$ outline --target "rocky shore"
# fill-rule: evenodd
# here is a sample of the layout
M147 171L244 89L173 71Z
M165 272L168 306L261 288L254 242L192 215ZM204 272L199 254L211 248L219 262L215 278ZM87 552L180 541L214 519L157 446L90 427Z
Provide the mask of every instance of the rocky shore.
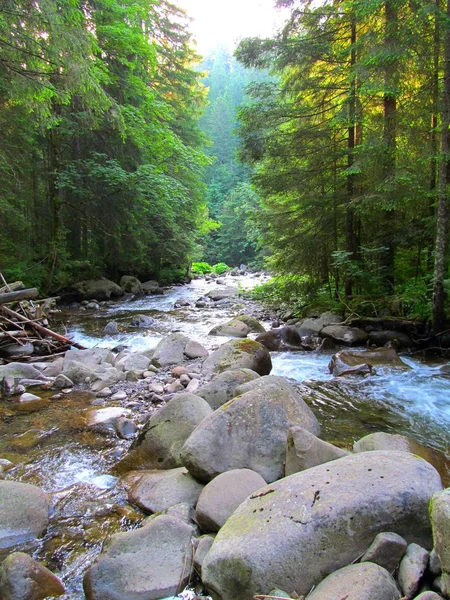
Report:
M130 446L113 467L120 487L126 491L129 503L147 515L141 527L104 539L103 549L84 574L84 589L87 600L159 600L178 595L187 585L197 582L197 598L209 596L216 600L250 600L267 597L318 600L384 600L401 599L433 600L450 597L450 492L442 484L442 457L406 437L379 432L358 440L352 448L340 448L321 439L321 426L307 402L311 392L285 378L272 376L271 349L309 347L318 351L329 343L366 344L367 340L389 345L385 348L338 351L329 366L335 375L367 375L379 366L406 369L393 347L407 344L406 337L379 334L339 324L340 316L327 313L312 319L266 331L252 316L239 314L219 328L220 334L232 337L213 352L178 332L163 338L154 351L139 353L101 349L69 351L51 363L12 363L0 367L3 394L12 402L34 410L65 397L73 388L89 390L93 400L82 416L83 428L127 442ZM5 558L0 568L0 597L10 600L39 600L64 594L64 587L57 576L31 557L29 548L46 532L51 514L51 497L36 486L8 479L8 461L0 461L4 478L0 483L0 547ZM42 398L39 391L41 386L53 390L53 395Z

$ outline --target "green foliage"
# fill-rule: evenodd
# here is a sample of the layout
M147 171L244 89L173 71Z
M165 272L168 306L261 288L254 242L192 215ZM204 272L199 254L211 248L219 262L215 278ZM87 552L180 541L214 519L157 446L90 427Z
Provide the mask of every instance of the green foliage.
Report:
M192 265L192 273L202 275L210 273L213 271L213 267L209 264L205 262L193 262Z
M214 274L220 275L224 274L226 272L231 270L231 268L226 264L222 262L212 266L212 270Z

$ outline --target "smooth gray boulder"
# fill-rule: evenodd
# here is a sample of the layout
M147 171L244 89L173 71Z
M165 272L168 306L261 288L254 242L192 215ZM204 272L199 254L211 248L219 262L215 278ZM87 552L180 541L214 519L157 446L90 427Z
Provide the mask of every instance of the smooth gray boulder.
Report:
M2 563L0 567L0 597L4 600L44 600L45 598L61 596L66 591L59 578L56 576L44 566L33 559L27 554L19 552L13 552Z
M41 372L30 364L24 363L13 362L6 365L0 365L0 383L6 377L10 377L22 379L43 379Z
M205 399L214 411L215 410L233 398L236 394L236 388L245 383L254 379L258 379L261 375L249 369L236 369L225 371L217 375L207 384L197 390L197 395Z
M442 489L441 479L435 469L424 460L403 452L373 452L348 456L290 476L263 488L243 502L219 532L203 566L202 578L207 588L222 600L252 600L255 594L278 587L290 593L307 594L313 585L320 583L326 575L351 563L365 552L379 531L392 531L401 535L408 541L431 547L431 534L428 513L428 503L433 492Z
M350 454L349 452L326 442L320 439L302 427L297 426L289 429L287 443L285 470L285 475L287 476L321 464L341 458Z
M441 596L435 592L431 591L425 591L416 596L414 600L443 600Z
M251 330L251 328L241 321L237 319L232 319L226 323L216 326L209 331L209 335L214 336L226 336L240 338L246 338L248 334Z
M182 364L185 358L184 353L186 347L190 340L184 334L176 333L168 336L162 339L157 346L154 352L152 360L153 364L159 367L165 367L177 364Z
M217 289L212 290L206 294L206 297L216 302L234 297L238 292L237 288L224 286Z
M108 348L92 348L94 349L76 350L68 350L64 357L64 363L74 360L78 362L89 366L93 368L104 363L109 363L105 366L113 366L114 362L114 354Z
M141 529L113 535L105 544L102 552L88 570L83 581L84 590L87 600L156 600L176 595L180 589L184 588L190 579L192 570L192 528L178 519L167 515L162 515L147 521Z
M350 565L336 571L327 577L307 596L307 600L351 600L395 600L400 599L400 594L393 578L387 570L373 563L368 562L359 564Z
M265 332L264 326L255 318L249 315L245 314L239 314L233 318L244 323L249 327L252 332L257 333L261 333Z
M137 278L133 276L125 276L125 275L121 277L119 284L125 293L129 293L137 295L142 293L143 291L141 282Z
M373 542L362 557L360 562L372 562L382 567L391 572L398 568L401 558L405 554L407 547L407 543L405 539L397 534L392 532L382 532L377 535Z
M122 357L120 360L116 361L115 366L118 369L124 371L135 371L142 372L146 371L151 361L149 357L144 354L136 353L132 353Z
M40 489L33 485L11 481L0 481L0 549L4 549L33 540L42 536L48 526L50 501L47 495Z
M93 377L91 377L91 390L94 392L98 392L115 384L120 381L124 379L124 373L114 367L107 365L109 366L96 369L95 373Z
M108 300L112 297L121 297L124 293L121 287L111 281L104 278L97 280L87 280L79 282L73 286L81 300L88 300L95 299L99 301L104 300Z
M208 356L209 354L208 350L198 342L190 340L186 345L184 352L185 356L189 359L204 358Z
M252 370L261 375L268 375L272 368L272 364L270 354L266 348L261 344L255 341L247 339L243 340L238 339L227 342L221 346L215 351L209 355L204 362L202 368L203 373L208 374L220 373L227 370L244 368Z
M341 376L353 368L367 365L371 367L380 367L399 368L407 370L411 368L401 360L394 348L378 348L360 351L354 350L343 350L333 355L329 364L329 371L335 376Z
M145 294L155 294L162 293L162 289L160 287L158 282L153 280L148 281L141 284L142 289Z
M419 589L421 581L427 567L429 558L429 552L419 545L412 542L408 547L401 561L397 578L399 586L405 598L411 598L416 594Z
M342 325L331 325L323 328L320 332L321 336L330 338L339 343L351 346L365 344L368 338L368 334L364 331L355 327L351 327Z
M201 397L188 393L176 394L172 399L147 421L142 431L132 446L128 455L123 459L123 463L129 463L133 468L168 469L182 466L180 455L182 447L197 426L208 416L213 412L208 403Z
M440 492L435 494L432 498L430 505L430 514L432 526L435 552L439 560L442 571L441 580L441 587L444 595L450 596L450 487Z
M201 535L198 541L197 547L194 556L194 568L200 577L201 575L201 571L204 559L209 551L215 539L215 535L211 534Z
M246 498L259 489L266 485L266 481L257 473L249 469L236 469L220 474L204 487L201 493L196 506L196 516L197 522L204 531L208 533L215 533L222 527L231 515Z
M181 453L181 461L194 476L203 481L209 481L221 473L235 469L248 468L260 474L268 483L283 477L287 438L289 427L300 425L315 433L319 433L320 427L311 410L296 392L282 377L268 377L254 380L243 386L252 385L253 389L233 399L215 411L199 425L185 443Z
M151 513L162 511L178 504L186 503L195 508L200 494L205 486L196 480L183 468L179 468L166 471L158 471L144 474L134 486L130 490L128 496L131 503L135 504L141 508L146 512Z

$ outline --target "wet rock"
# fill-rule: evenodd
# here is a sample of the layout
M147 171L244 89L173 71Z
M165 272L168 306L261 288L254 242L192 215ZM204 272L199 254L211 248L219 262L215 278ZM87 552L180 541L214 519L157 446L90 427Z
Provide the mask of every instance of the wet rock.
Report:
M254 385L253 389L228 402L202 421L185 443L181 453L182 462L194 476L203 481L209 481L221 473L234 469L248 468L258 472L266 481L271 482L283 476L288 429L298 424L319 434L320 426L308 406L288 383L283 378L268 377L255 380L245 385Z
M216 374L224 371L243 368L250 369L261 375L268 375L272 368L272 364L270 355L267 349L261 344L255 341L246 339L247 340L231 340L221 346L208 357L204 362L202 368L203 373L208 374Z
M65 593L65 588L59 578L55 576L52 572L26 554L20 552L16 552L9 555L2 563L0 569L0 595L3 600L43 600L48 597L60 596Z
M49 498L42 490L33 485L10 481L0 481L0 548L4 549L33 540L43 535L48 525L49 515Z
M225 371L215 376L208 384L204 385L198 390L197 395L205 399L214 411L215 410L233 398L236 394L236 389L241 385L255 379L260 378L259 374L249 369L235 369Z
M199 343L194 341L189 341L186 345L184 352L185 356L190 359L203 358L207 357L209 354L208 350Z
M256 341L261 343L270 351L276 351L302 348L302 340L297 330L294 326L286 326L279 328L270 330L261 334L256 337Z
M368 334L370 343L375 345L379 347L384 345L388 343L392 343L397 342L399 348L407 348L411 347L413 343L411 339L407 334L396 331L386 330L384 331L372 331Z
M108 408L94 409L88 409L86 416L86 424L88 428L100 433L111 433L116 431L116 422L119 418L130 414L132 412L127 409L119 407L106 407Z
M119 417L115 422L115 429L117 434L119 438L128 440L133 439L136 433L137 428L133 421L125 417Z
M405 553L407 548L407 543L405 539L397 534L392 532L383 532L378 534L366 552L361 559L361 562L372 562L384 568L389 572L393 572L398 566L402 557Z
M31 402L40 401L43 399L42 398L34 394L28 393L23 393L19 398L18 402L22 403L26 403Z
M450 501L450 487L443 491L434 495L430 504L430 514L433 531L434 547L436 554L439 559L442 571L441 580L441 588L444 595L450 596Z
M199 497L196 509L196 514L197 522L204 531L208 533L214 533L220 530L227 520L243 501L254 492L266 485L266 481L257 473L249 469L238 469L225 472L219 475L206 485Z
M440 561L434 548L433 548L431 552L430 552L428 568L431 574L435 576L436 577L441 575L442 571Z
M415 440L398 434L391 434L383 432L375 432L364 437L354 443L353 450L355 453L367 451L382 450L392 450L408 452L421 457L434 466L440 474L445 486L450 484L448 468L449 464L444 454L434 449L428 448L424 446Z
M156 471L144 474L140 479L130 490L128 496L130 502L138 506L145 511L151 513L159 512L168 508L181 503L188 503L191 507L195 507L199 496L204 486L190 475L184 468L179 468L166 471Z
M121 297L124 293L121 287L109 280L103 278L99 280L90 280L82 281L74 285L74 288L81 300L88 300L92 299L101 300L108 300L112 297Z
M360 351L344 350L332 356L329 366L329 370L334 376L338 376L349 368L364 365L398 368L410 369L409 366L401 360L396 351L392 348L377 348L379 349Z
M105 327L103 331L107 335L115 335L119 333L120 332L116 321L110 321Z
M150 328L154 327L157 323L156 319L153 318L149 316L141 314L134 316L130 324L133 328L134 327L141 329Z
M33 354L34 350L34 345L30 342L25 342L21 344L12 342L10 343L3 343L0 347L0 356L10 359L16 358L20 358L22 356L29 356Z
M401 590L405 598L412 598L417 592L419 590L420 582L425 572L428 563L429 555L428 551L417 544L413 543L407 547L406 552L401 561L398 574L398 582Z
M128 456L124 458L124 463L132 468L137 465L141 468L168 469L181 466L180 452L184 444L194 430L208 415L212 414L212 410L204 399L189 393L183 393L174 396L167 404L148 420L138 438L132 447Z
M154 352L152 362L158 367L166 367L183 363L185 350L190 340L185 336L178 333L170 335L159 342Z
M358 328L341 325L331 325L323 328L320 332L321 336L331 338L336 342L351 346L365 344L368 338L368 334L364 331Z
M0 365L0 382L6 377L11 377L21 379L25 378L30 379L42 379L42 375L40 371L31 365L26 363L13 362L6 365Z
M93 348L95 349L77 350L70 350L66 352L63 363L64 365L68 362L74 360L85 365L87 365L93 368L104 363L109 363L109 366L113 366L114 362L114 355L109 349L103 348Z
M431 541L428 513L428 504L433 491L441 489L440 477L433 467L423 460L403 452L372 452L348 456L301 472L266 486L242 503L222 528L205 560L202 575L205 586L223 600L251 600L256 593L279 586L291 593L305 594L331 572L350 564L367 549L379 531L392 531L405 537L407 541L429 546Z
M255 318L245 314L240 314L233 318L244 323L249 327L251 332L258 333L264 333L265 329L263 325Z
M59 374L55 379L52 385L52 388L57 389L61 389L70 388L74 386L74 385L73 381L66 376L62 374Z
M140 598L155 600L176 595L188 582L191 576L191 568L193 551L191 543L192 535L191 527L174 517L164 515L148 520L141 529L114 535L106 543L102 552L88 571L83 582L87 600L136 600Z
M13 408L17 411L24 413L31 413L39 411L48 405L50 401L46 398L42 398L36 395L29 393L23 393L13 405Z
M228 300L228 299L236 296L237 292L237 288L231 287L225 287L225 286L218 289L214 289L206 294L206 297L216 302L223 300Z
M219 325L210 330L209 335L216 336L226 336L240 338L246 338L248 334L251 330L245 323L236 319L233 319L224 324Z
M130 293L136 295L140 294L143 292L141 283L136 277L132 276L122 276L120 280L119 284L125 293Z
M162 295L162 290L160 287L158 282L153 280L148 281L141 284L142 289L145 294L157 294L161 293Z
M201 575L201 571L204 560L212 545L216 536L212 534L206 534L199 537L197 547L195 551L194 558L194 568L199 575Z
M336 571L327 577L307 596L307 600L347 600L393 600L400 599L400 594L393 578L388 571L381 567L372 563L362 563L360 564L350 565Z
M326 442L320 439L302 427L297 426L289 429L287 442L285 475L287 476L342 457L349 455L349 452Z
M91 310L98 310L100 309L100 305L95 301L91 301L86 305L86 309Z
M176 309L190 306L190 302L187 300L183 298L179 298L174 304L174 308Z

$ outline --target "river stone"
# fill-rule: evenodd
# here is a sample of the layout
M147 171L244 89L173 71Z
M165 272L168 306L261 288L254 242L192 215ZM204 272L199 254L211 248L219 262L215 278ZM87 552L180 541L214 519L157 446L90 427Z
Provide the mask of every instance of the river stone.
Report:
M256 337L256 341L261 343L270 351L276 351L302 348L302 340L295 326L291 325L292 326L286 326L268 331L261 334Z
M184 444L194 430L203 420L213 412L209 405L204 399L189 393L182 393L174 396L170 401L148 420L136 441L132 446L129 456L124 458L124 462L135 468L170 469L181 466L180 452Z
M32 355L34 351L34 346L31 342L15 343L12 342L8 343L3 343L0 347L0 356L11 360L11 359L23 357Z
M85 383L87 379L88 380L94 380L96 375L94 368L74 360L64 361L63 375L69 379L75 384Z
M189 341L186 345L184 352L185 356L190 359L203 358L208 357L209 353L207 349L199 343L195 341Z
M408 365L401 360L394 348L378 348L376 349L360 351L350 350L344 350L333 355L329 365L330 372L335 376L339 376L350 368L364 365L410 369Z
M86 419L86 424L88 428L101 433L110 433L116 431L116 421L121 417L131 414L131 410L120 407L105 407L107 408L95 409L88 409L85 419Z
M73 360L93 368L95 368L103 363L108 363L108 366L113 366L114 362L114 356L110 349L104 348L93 348L95 349L75 350L71 350L67 351L64 357L64 365Z
M91 390L94 392L98 392L115 384L120 381L124 379L124 374L120 371L114 367L108 365L108 367L99 369L101 368L96 369L95 376L92 384L91 385Z
M196 509L196 518L199 525L205 532L214 533L220 530L230 516L249 495L266 485L266 481L257 473L249 469L236 469L220 474L205 486L199 497Z
M42 374L46 377L56 377L62 373L63 367L64 359L65 358L61 357L51 362L43 369ZM0 378L1 380L1 375Z
M73 381L66 376L61 373L55 379L52 384L52 388L57 389L61 389L70 388L74 386L74 385Z
M441 575L442 571L442 570L439 558L436 552L435 548L434 547L430 553L429 560L428 569L431 574L436 577ZM1 465L1 460L0 463Z
M333 460L349 455L349 452L326 442L320 439L302 427L297 426L289 429L287 443L285 473L286 476L296 473Z
M195 551L194 558L194 568L200 577L201 571L204 560L212 545L216 536L212 534L207 534L199 537L197 547Z
M409 541L430 547L431 542L428 506L431 495L442 487L439 475L433 467L425 461L406 452L380 452L351 455L290 476L263 488L242 503L220 531L204 562L202 578L206 586L222 600L252 600L254 595L278 586L290 593L305 594L328 574L349 564L366 551L379 531L394 531Z
M55 576L52 572L26 554L20 552L16 552L9 555L2 563L0 569L0 597L4 600L43 600L48 597L61 596L65 591L64 587L59 578Z
M226 336L240 338L246 338L248 334L252 330L245 323L236 319L233 319L224 324L219 325L210 330L209 335L216 336Z
M320 428L318 423L311 411L291 386L282 378L269 378L260 386L228 402L202 421L185 443L181 453L181 461L193 475L203 481L209 481L221 473L234 469L249 468L260 474L269 483L283 476L288 429L298 424L318 433ZM258 379L249 384L262 381Z
M125 275L121 277L119 284L125 293L130 293L136 295L142 293L142 285L140 281L136 277L132 276L125 276Z
M425 591L416 596L414 600L443 600L441 596L435 592L431 591Z
M213 374L222 372L228 370L244 368L253 370L261 375L268 375L272 369L272 364L270 355L267 349L261 344L255 341L247 340L231 340L222 345L207 358L204 362L202 368L203 373L208 374Z
M184 334L176 333L168 336L162 339L157 346L154 352L152 362L158 367L165 367L182 363L184 359L184 352L190 340Z
M231 287L220 287L222 288L212 290L206 294L206 297L216 302L230 298L236 296L237 292L237 288Z
M127 440L133 439L136 433L137 428L133 421L121 415L115 422L115 430L119 438Z
M329 337L335 341L349 346L365 344L368 338L368 334L364 331L358 328L341 325L331 325L323 328L320 333L322 337Z
M180 468L167 471L158 471L147 473L141 477L139 481L130 490L128 496L131 503L135 504L145 511L151 513L159 512L177 504L184 503L188 503L191 507L195 507L200 494L204 487L204 485L195 480L184 468Z
M397 534L392 532L383 532L378 534L366 552L361 559L361 562L371 562L377 564L382 567L391 572L398 568L399 563L407 548L407 543L405 539Z
M417 544L413 543L408 546L406 552L401 560L397 579L401 590L405 598L412 598L417 592L419 590L420 582L425 572L429 558L429 552Z
M439 559L442 571L441 580L441 585L444 595L450 596L450 487L443 491L434 495L430 504L430 514L433 532L434 544L434 548Z
M310 332L306 334L307 336L310 333L319 333L324 327L336 324L341 323L343 319L341 315L334 313L329 311L324 313L320 317L314 318L308 318L296 323L296 327L302 337L306 332Z
M99 300L108 300L112 297L121 297L124 293L121 287L111 281L104 278L99 279L101 280L85 280L73 285L81 300L89 300L94 299Z
M119 333L120 332L116 321L111 321L107 323L107 324L104 328L103 332L107 335L115 335Z
M141 284L142 289L145 294L155 294L161 291L158 281L150 280Z
M390 342L392 343L397 342L399 347L407 348L411 347L413 343L411 339L407 334L397 331L387 330L382 331L373 331L369 332L369 341L373 344L377 346L383 346Z
M215 410L230 400L235 396L235 390L241 385L247 382L260 377L259 374L249 369L236 369L225 371L217 375L207 384L203 386L197 391L197 395L205 399L214 411Z
M41 536L47 528L49 516L49 498L42 490L33 485L10 481L0 481L0 550L32 540Z
M104 549L87 572L83 584L87 600L155 600L173 596L186 586L190 578L193 553L192 546L192 530L190 526L171 516L162 515L147 521L141 529L113 535L105 544Z
M261 333L265 332L264 326L255 318L249 315L245 314L239 314L233 318L244 323L249 327L251 331L257 333Z
M153 317L142 314L134 316L130 324L132 327L141 328L139 329L151 328L155 326L157 322Z
M440 474L443 482L445 486L450 485L449 467L449 463L445 455L437 450L425 447L415 440L398 434L393 434L382 432L376 432L363 437L354 443L353 448L354 453L378 450L394 450L408 452L420 456L433 465Z
M400 594L393 578L387 570L373 563L368 562L359 564L350 565L336 571L327 577L316 587L312 593L307 596L307 600L351 600L395 600L400 599Z
M141 372L146 371L151 361L149 357L143 354L137 353L132 353L125 356L115 363L116 368L125 371L137 371Z
M6 377L10 377L22 379L43 379L41 372L30 364L24 363L13 362L6 365L0 365L0 383Z

